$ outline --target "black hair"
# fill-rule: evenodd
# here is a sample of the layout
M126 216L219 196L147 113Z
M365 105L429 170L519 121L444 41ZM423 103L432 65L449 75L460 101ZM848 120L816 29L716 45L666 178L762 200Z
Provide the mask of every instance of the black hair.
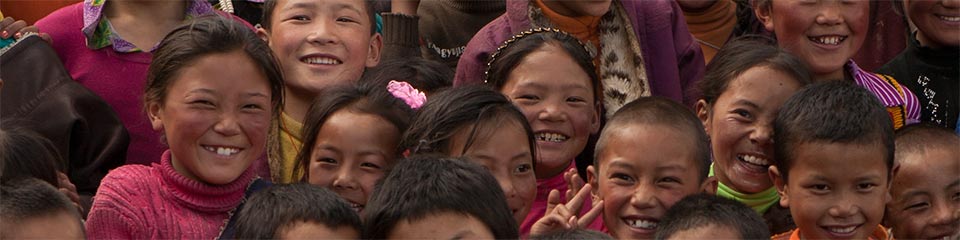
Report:
M614 238L607 234L593 230L580 228L573 229L553 232L541 235L530 236L529 240L587 240L591 239L598 240L596 239L605 240L613 240Z
M806 66L800 59L778 47L773 39L756 35L746 35L727 43L717 54L706 68L706 72L703 79L697 83L697 89L705 102L712 106L720 95L726 90L732 80L750 69L757 67L768 67L788 75L802 87L811 83L812 76Z
M272 239L279 238L281 233L284 229L292 227L301 222L318 223L332 229L343 227L355 229L359 236L361 228L361 223L358 215L349 205L336 194L322 187L304 183L296 183L284 185L274 185L269 188L253 194L238 213L236 239Z
M408 126L414 110L402 100L396 97L386 89L390 79L365 79L356 84L329 88L321 91L317 98L313 100L305 117L301 134L303 138L303 148L297 155L295 159L298 164L294 167L294 176L302 176L302 181L309 179L309 166L314 146L318 140L320 130L329 117L338 111L345 110L357 113L374 115L390 123L397 129L401 136ZM394 150L398 155L403 152L401 147L397 146Z
M59 186L58 171L63 171L65 166L63 166L64 162L51 141L41 136L37 133L29 129L18 126L15 122L9 120L3 122L3 128L0 128L0 159L0 182L10 182L18 179L35 178L51 184L53 186Z
M755 211L738 201L708 194L701 193L688 196L679 201L666 212L658 226L654 239L660 240L668 239L677 232L715 225L716 226L729 227L736 230L742 239L770 239L771 235L763 219Z
M378 79L404 81L409 83L429 96L437 91L451 86L454 72L443 64L435 61L422 58L413 58L405 59L398 58L382 61L375 67L367 69L360 81L370 81L367 79Z
M450 143L454 135L463 130L470 131L463 149L465 153L473 143L482 136L502 127L508 121L514 121L524 129L531 151L532 159L536 159L536 144L532 129L522 112L503 95L485 86L479 85L472 85L445 90L432 96L415 116L413 122L402 138L400 145L412 153L442 153L446 155L457 155L450 152Z
M263 9L260 26L264 29L268 31L272 31L272 17L277 6L277 2L280 0L263 0ZM374 4L374 0L362 0L364 3L364 7L369 21L371 25L370 34L371 36L377 33L376 28L377 24L376 17L378 13L375 11Z
M576 62L579 67L589 76L589 81L592 87L594 95L593 101L597 103L601 102L603 95L603 90L593 62L593 58L580 41L572 35L558 30L540 28L525 31L504 42L502 46L496 52L492 54L488 64L488 68L485 74L485 79L486 83L491 85L494 89L499 91L506 85L511 73L526 57L546 46L550 45L561 49Z
M895 132L895 159L902 159L908 155L921 154L925 153L930 149L937 149L952 150L956 151L960 145L960 137L950 129L941 127L931 123L919 123L906 126L900 129Z
M75 218L80 231L83 231L83 226L81 222L81 215L78 208L62 193L58 189L44 181L33 178L24 178L0 183L0 223L0 234L5 235L11 235L11 232L16 231L16 225L31 218L55 215L59 213L66 213ZM50 229L55 231L60 229ZM3 236L4 240L8 237Z
M216 14L210 14L194 18L171 31L160 43L153 55L152 62L149 67L143 99L145 104L155 103L162 106L169 88L185 67L192 66L197 59L214 54L222 54L237 51L243 51L255 64L260 72L267 77L271 94L271 102L272 114L275 120L279 115L283 97L283 79L279 66L272 52L266 43L257 37L255 33L238 21Z
M519 235L517 223L508 207L505 196L495 178L486 170L480 166L462 159L444 157L436 155L415 155L398 163L382 181L371 197L363 214L364 226L363 239L384 239L402 221L416 221L432 215L447 213L465 214L477 219L486 225L496 239L517 239Z
M823 143L838 143L863 145L878 144L884 148L884 158L880 159L886 164L888 177L893 164L894 152L893 124L886 109L871 92L850 82L838 81L827 81L813 84L797 92L784 103L774 123L774 144L775 154L774 163L778 170L784 183L788 182L788 174L794 158L794 150L801 144L818 142Z
M596 145L594 160L594 166L599 170L599 157L606 146L611 135L628 125L654 125L667 127L677 130L677 134L683 134L692 138L693 142L687 144L693 144L691 151L695 153L695 162L697 166L700 181L706 180L709 170L711 153L708 138L701 122L690 109L672 100L656 96L642 97L623 106L611 117L602 131Z

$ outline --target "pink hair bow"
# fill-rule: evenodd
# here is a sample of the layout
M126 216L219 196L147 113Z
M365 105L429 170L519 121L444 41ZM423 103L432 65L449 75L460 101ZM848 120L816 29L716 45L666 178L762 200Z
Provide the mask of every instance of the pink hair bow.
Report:
M387 89L392 95L398 98L403 100L411 109L417 109L421 107L426 101L426 97L424 93L418 90L408 83L406 82L391 80L388 84Z

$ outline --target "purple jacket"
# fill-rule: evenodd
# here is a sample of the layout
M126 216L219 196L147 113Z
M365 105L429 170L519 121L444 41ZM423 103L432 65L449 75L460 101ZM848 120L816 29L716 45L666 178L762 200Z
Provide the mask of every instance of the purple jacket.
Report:
M689 32L681 10L673 0L619 0L622 4L629 16L635 32L638 36L650 86L653 95L665 97L682 102L688 106L693 106L700 96L691 90L703 76L705 67L700 47ZM531 26L527 11L530 3L528 0L509 0L507 4L507 12L488 24L477 33L468 44L459 61L454 82L455 86L473 84L482 82L488 56L504 41L508 39L514 34L527 29Z

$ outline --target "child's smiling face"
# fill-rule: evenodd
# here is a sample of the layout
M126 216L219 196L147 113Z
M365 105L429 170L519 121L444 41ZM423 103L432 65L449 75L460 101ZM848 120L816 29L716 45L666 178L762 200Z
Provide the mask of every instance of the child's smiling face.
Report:
M522 111L533 129L537 141L538 159L536 173L539 178L551 177L560 173L569 166L571 161L586 147L589 136L599 130L599 112L590 78L568 53L553 44L548 44L527 55L509 75L507 80L500 92L506 96Z
M766 66L750 68L730 81L725 91L709 106L702 100L697 104L698 114L704 125L706 131L711 138L714 161L714 172L720 182L740 192L755 193L769 189L773 185L767 173L767 169L773 162L773 123L781 106L790 96L800 88L798 81L789 75Z
M890 191L893 200L887 205L887 222L894 230L894 237L898 239L942 239L947 236L954 240L960 238L960 149L935 149L931 148L922 153L914 153L898 159L899 169L893 178Z
M270 87L266 76L248 55L243 50L236 50L226 53L213 54L197 58L180 70L178 76L170 80L165 97L158 102L146 103L152 125L155 130L164 132L173 158L172 165L177 172L189 178L212 185L226 184L235 181L258 158L263 154L266 144L267 130L271 120L272 107Z
M337 193L340 197L349 202L352 207L359 212L364 208L374 189L375 183L384 177L387 169L392 166L397 155L396 150L400 136L399 130L388 121L376 115L352 112L348 109L341 109L328 117L319 130L308 167L309 174L308 183L325 187Z
M803 239L865 239L875 231L884 214L884 205L891 199L888 190L888 167L884 161L886 152L883 146L879 142L866 144L810 142L800 144L794 147L792 164L788 170L787 183L783 181L780 171L775 167L771 167L771 173L781 198L781 205L788 206Z
M862 45L867 34L869 17L870 1L862 0L771 0L769 9L757 8L756 14L768 31L772 31L776 36L779 46L794 54L808 65L815 76L816 80L840 80L844 78L843 72L845 63L856 54Z
M918 29L917 37L923 45L937 48L944 47L956 47L960 46L960 1L954 0L904 0L904 7L910 19Z
M673 127L657 125L629 124L620 129L609 132L607 144L598 155L597 166L589 167L588 172L591 183L597 186L597 194L603 201L603 221L613 237L619 239L652 239L660 219L672 205L684 197L699 192L702 186L695 151L695 141L692 136L681 135L685 131L679 131Z
M536 196L536 179L533 168L533 150L529 143L527 132L521 124L516 122L512 118L504 117L506 122L482 124L468 149L464 149L473 125L461 127L449 142L451 156L464 156L488 170L497 180L505 194L507 202L514 217L518 223L523 222L530 210Z
M358 80L366 67L376 66L379 62L379 55L382 44L380 34L371 34L371 29L374 23L370 22L364 0L279 0L272 16L270 29L257 31L267 41L281 65L287 88L299 93L316 93L330 86L347 84Z

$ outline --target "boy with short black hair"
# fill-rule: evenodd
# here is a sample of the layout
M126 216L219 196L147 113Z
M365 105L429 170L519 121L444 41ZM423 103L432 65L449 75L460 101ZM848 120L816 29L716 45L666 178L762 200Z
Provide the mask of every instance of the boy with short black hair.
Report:
M363 214L364 226L363 239L460 239L515 239L519 237L518 226L506 202L505 196L496 179L486 170L470 161L433 155L420 156L400 160L383 180L368 202Z
M708 194L698 194L685 197L668 210L659 226L655 239L661 240L666 239L769 239L770 234L762 218L755 211L738 201Z
M774 129L775 158L769 172L780 197L780 205L789 208L798 229L774 236L773 239L868 239L887 239L886 231L880 224L884 211L884 206L890 199L888 192L894 154L893 125L884 107L872 93L851 83L838 81L829 81L815 84L799 91L784 103L775 122Z
M587 168L590 185L596 186L594 192L598 199L603 201L603 220L610 234L616 239L653 239L659 222L667 210L683 197L701 192L705 189L716 189L716 179L708 176L710 157L709 141L699 119L686 107L668 99L660 97L644 97L625 105L617 111L604 128L596 146L594 165Z
M303 239L307 238L340 239L355 239L360 237L361 222L358 215L347 203L334 193L322 187L303 183L297 183L286 185L275 185L265 190L255 193L246 203L238 213L236 239Z
M51 185L43 181L33 178L28 178L1 183L0 188L0 226L0 239L86 239L80 214L76 206L63 194Z
M264 4L264 9L261 28L257 30L258 35L267 42L281 66L285 80L283 110L270 145L270 169L273 182L290 183L301 178L294 175L295 157L299 153L302 143L302 123L310 104L320 91L335 86L351 84L359 80L366 68L375 66L379 63L382 44L381 35L375 31L375 24L376 13L372 7L372 0L267 0Z
M892 201L886 205L885 225L891 228L892 236L897 239L960 239L960 202L957 197L960 192L960 137L948 129L928 123L906 126L896 133L896 148L895 159L899 170L894 173L890 190Z

